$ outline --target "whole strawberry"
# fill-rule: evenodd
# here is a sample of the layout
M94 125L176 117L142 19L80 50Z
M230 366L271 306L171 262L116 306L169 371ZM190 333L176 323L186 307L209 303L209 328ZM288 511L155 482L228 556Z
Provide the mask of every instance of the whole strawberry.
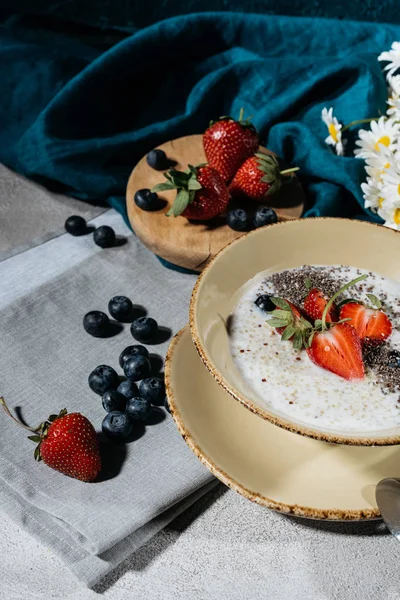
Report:
M259 146L259 137L257 131L250 122L250 118L243 119L243 109L241 109L238 121L228 116L221 117L216 121L211 121L210 125L203 135L203 145L206 157L209 165L218 171L226 182L231 180L240 166L245 160L256 152Z
M187 171L183 172L172 169L163 175L168 182L159 184L152 188L152 192L156 192L177 189L177 195L173 204L166 216L177 216L181 215L192 220L209 220L222 213L227 207L229 200L229 192L220 174L214 169L207 165L202 164L194 167L190 165Z
M26 426L13 416L7 406L4 399L0 397L0 403L7 414L18 424L34 434L28 438L38 444L33 455L37 461L42 461L50 467L68 476L87 482L95 480L101 469L101 462L97 437L94 427L86 417L79 413L67 413L66 409L61 410L58 415L52 415L35 429Z
M287 169L281 171L277 159L273 156L260 153L257 153L249 158L241 165L229 187L229 190L232 196L245 196L256 201L263 201L266 196L272 196L278 193L283 182L283 176L298 170L298 167Z

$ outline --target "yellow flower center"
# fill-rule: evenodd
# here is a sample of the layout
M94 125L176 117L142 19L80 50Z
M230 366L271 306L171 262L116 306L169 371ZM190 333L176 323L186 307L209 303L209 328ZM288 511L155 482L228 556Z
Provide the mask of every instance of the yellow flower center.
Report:
M385 164L384 169L386 169L390 168L390 163L386 163L386 166Z
M400 183L397 187L398 194L400 195Z
M338 143L338 139L337 132L335 125L332 123L331 122L328 126L328 130L335 143Z
M394 221L396 225L399 225L400 223L400 208L397 208L394 213Z
M381 144L387 147L390 145L390 138L387 136L383 136L376 142L375 147L375 148L379 153L380 149L379 146Z
M379 197L378 200L378 204L379 208L381 208L384 200L382 197Z

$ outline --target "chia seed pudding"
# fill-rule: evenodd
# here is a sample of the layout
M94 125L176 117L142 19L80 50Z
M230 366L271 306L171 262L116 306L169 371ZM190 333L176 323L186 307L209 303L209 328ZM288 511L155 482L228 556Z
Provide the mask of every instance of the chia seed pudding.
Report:
M348 432L366 432L384 430L400 425L400 283L371 272L343 265L329 266L305 266L264 276L260 275L244 286L244 291L233 312L230 333L230 346L235 365L246 383L258 397L261 405L272 408L304 424ZM386 341L373 344L363 343L363 359L365 370L365 378L360 380L347 380L314 364L304 350L295 350L292 343L282 341L278 332L267 323L269 315L255 305L255 300L263 294L281 297L301 307L308 292L306 283L308 279L328 297L332 296L341 286L366 273L368 278L353 286L337 299L338 302L350 296L356 300L367 301L366 294L374 294L382 303L382 308L392 323L392 333Z

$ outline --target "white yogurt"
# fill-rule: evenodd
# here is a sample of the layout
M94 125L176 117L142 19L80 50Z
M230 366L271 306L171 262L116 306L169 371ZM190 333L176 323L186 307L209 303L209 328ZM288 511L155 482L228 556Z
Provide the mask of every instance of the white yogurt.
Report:
M264 277L260 275L247 285L234 311L231 333L231 350L234 361L245 382L259 397L261 406L271 407L297 420L315 427L339 430L343 432L367 432L387 429L400 425L400 410L399 393L385 393L373 372L367 369L365 379L358 381L348 381L315 365L308 357L305 351L295 351L291 342L282 342L278 333L266 323L268 317L253 303L259 294L277 294L270 276ZM369 273L368 279L349 289L343 296L366 300L366 287L374 286L370 292L384 301L384 309L392 321L393 331L390 341L391 347L400 348L400 283L363 270L341 266L329 267L312 267L319 271L330 272L331 276L338 279L337 288L364 273ZM305 270L301 268L291 270L296 272ZM359 286L364 286L363 292Z

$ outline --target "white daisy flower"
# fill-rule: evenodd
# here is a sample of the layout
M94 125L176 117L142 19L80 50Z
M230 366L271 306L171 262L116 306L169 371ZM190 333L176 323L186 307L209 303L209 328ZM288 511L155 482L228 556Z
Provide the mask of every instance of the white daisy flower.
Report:
M400 96L400 75L390 76L389 74L387 77L387 81L389 85L389 94L390 96L393 92L394 93L398 96Z
M388 62L388 64L384 68L385 71L388 71L389 76L393 75L400 67L400 42L393 42L392 47L391 45L391 50L383 52L379 55L378 60Z
M380 181L385 170L389 169L392 166L398 166L398 160L395 154L390 151L386 146L380 145L380 152L369 156L366 159L366 170L369 176L379 181Z
M387 103L389 107L386 112L387 112L387 115L397 121L400 120L400 96L394 92L392 90L392 92L387 101Z
M396 203L383 203L382 207L378 209L378 213L381 218L385 220L384 225L387 227L400 231L400 202Z
M371 177L367 177L367 182L361 184L361 188L363 192L364 204L365 208L371 208L375 212L382 207L384 200L382 196L382 184Z
M382 147L385 147L392 152L397 149L397 140L400 130L400 124L393 119L382 116L378 121L372 121L370 125L371 130L359 130L358 134L360 139L355 142L360 147L354 150L355 157L366 159L374 156L382 151Z
M391 203L400 205L400 171L398 165L393 165L382 173L382 192L385 198Z
M327 108L323 108L321 115L322 120L326 125L328 129L329 135L325 140L325 143L334 147L337 155L342 156L344 153L344 144L342 140L342 124L338 122L337 118L333 116L333 109L332 107L328 110Z

